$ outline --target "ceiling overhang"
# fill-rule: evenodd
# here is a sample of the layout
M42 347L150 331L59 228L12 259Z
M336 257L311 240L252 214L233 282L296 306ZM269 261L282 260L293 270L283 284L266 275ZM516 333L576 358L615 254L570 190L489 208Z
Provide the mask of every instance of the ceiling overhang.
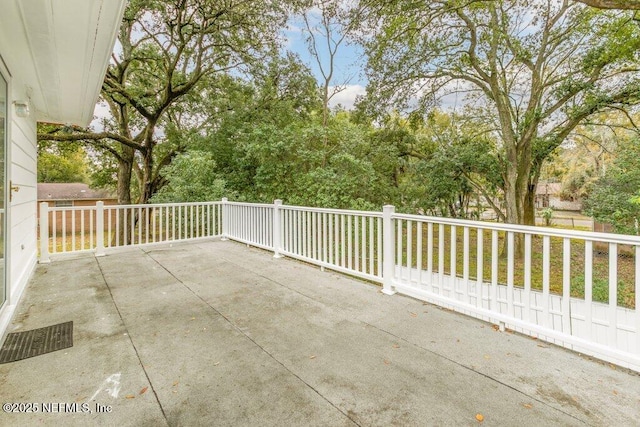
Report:
M109 61L127 1L123 0L9 0L0 5L0 53L5 59L13 80L17 83L13 99L17 100L24 97L28 98L38 121L86 126L92 121L94 109Z

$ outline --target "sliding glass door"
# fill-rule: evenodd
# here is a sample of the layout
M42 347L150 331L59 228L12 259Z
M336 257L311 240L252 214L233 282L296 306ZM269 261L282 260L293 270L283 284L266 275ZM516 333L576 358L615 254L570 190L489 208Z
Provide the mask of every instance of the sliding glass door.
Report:
M6 216L5 212L6 208L6 190L7 186L6 177L6 151L8 134L7 130L8 126L9 109L8 94L8 87L7 82L0 71L0 307L5 304L6 298L6 261Z

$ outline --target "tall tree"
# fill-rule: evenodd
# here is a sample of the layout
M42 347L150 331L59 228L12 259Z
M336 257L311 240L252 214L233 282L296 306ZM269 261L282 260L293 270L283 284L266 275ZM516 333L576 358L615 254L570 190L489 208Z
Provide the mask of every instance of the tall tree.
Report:
M502 172L506 222L533 225L535 189L543 162L585 118L612 107L622 107L640 102L640 74L638 70L638 54L640 46L640 29L629 13L599 11L569 0L559 1L478 1L384 2L361 0L359 9L364 12L366 50L368 55L369 102L377 107L428 108L437 100L456 92L466 91L470 106L476 106L474 114L483 116L492 126L499 142L495 150Z
M327 127L329 112L329 103L335 95L344 89L351 77L347 77L336 85L335 81L337 70L336 62L339 58L338 52L346 43L346 39L351 29L351 22L349 18L349 9L344 3L336 0L314 0L310 4L311 8L302 14L307 45L310 55L317 65L321 75L321 84L323 108L323 126Z
M139 203L145 203L164 183L161 171L184 147L181 141L169 147L165 139L168 128L178 129L205 120L189 101L189 97L207 97L215 93L212 76L229 72L241 73L255 64L260 64L263 57L276 49L279 30L287 20L283 2L268 0L251 1L243 0L216 1L212 0L132 0L128 6L118 35L116 47L102 87L101 98L108 104L111 117L104 124L104 129L98 132L84 129L39 135L40 140L68 141L75 140L90 142L114 156L118 162L118 198L120 203L129 203L131 199L131 175L136 172L140 188Z

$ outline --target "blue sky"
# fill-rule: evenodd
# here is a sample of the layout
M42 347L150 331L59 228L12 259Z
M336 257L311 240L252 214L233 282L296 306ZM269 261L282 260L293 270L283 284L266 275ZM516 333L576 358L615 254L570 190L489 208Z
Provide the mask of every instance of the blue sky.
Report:
M332 82L337 85L345 85L345 89L334 95L330 102L331 108L339 104L350 110L357 95L365 94L366 80L364 73L364 69L366 62L362 48L358 45L345 42L339 48L337 57L335 59L335 74ZM310 54L304 38L303 29L303 20L299 17L290 20L287 30L283 30L282 36L284 40L284 49L297 53L305 64L309 67L320 83L322 76L318 64ZM95 129L101 129L100 119L110 115L107 105L99 102L95 107L94 114L97 118L91 123ZM322 60L327 60L326 50L319 49ZM313 10L310 18L313 18Z
M348 109L352 107L356 96L365 92L366 82L364 71L366 60L360 45L345 42L340 45L335 62L335 75L331 82L337 85L346 85L345 89L333 97L330 103L331 107L340 104ZM318 80L322 82L322 75L316 60L312 57L306 44L303 29L303 23L301 18L292 18L289 23L289 28L283 31L283 36L285 40L285 48L299 55L302 60L311 70ZM319 52L324 65L328 63L328 57L327 50L322 43L318 43L320 47Z

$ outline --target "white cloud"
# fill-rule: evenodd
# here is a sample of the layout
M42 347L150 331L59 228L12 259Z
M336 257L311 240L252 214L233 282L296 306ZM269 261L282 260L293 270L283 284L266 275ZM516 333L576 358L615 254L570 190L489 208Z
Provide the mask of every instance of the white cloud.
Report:
M357 85L347 85L344 90L341 91L333 96L329 103L330 107L334 107L340 103L344 108L348 110L353 108L356 96L359 95L363 95L366 93L366 89L364 86L356 84Z
M98 102L94 109L94 118L90 125L95 131L102 131L103 129L102 123L103 119L111 117L111 113L108 106L106 102Z

